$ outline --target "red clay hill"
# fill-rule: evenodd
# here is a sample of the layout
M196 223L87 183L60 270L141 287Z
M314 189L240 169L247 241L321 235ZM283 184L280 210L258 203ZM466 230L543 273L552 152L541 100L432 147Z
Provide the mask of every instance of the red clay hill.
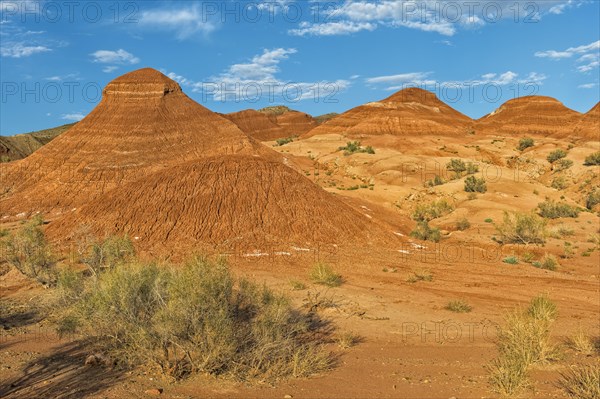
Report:
M349 136L368 135L379 135L388 134L401 136L416 135L450 135L465 134L469 129L473 122L469 117L455 110L437 98L434 93L416 88L409 88L400 91L381 101L368 103L350 110L328 121L305 134L304 137L310 137L321 134L337 133Z
M476 124L476 130L481 132L511 135L550 135L560 137L565 137L573 135L575 126L580 120L581 114L565 106L554 98L542 96L526 96L507 101L495 111L478 120Z
M600 141L600 101L592 109L582 116L580 120L577 124L574 130L575 135L584 137L595 140Z
M89 115L71 129L26 159L12 163L2 171L2 193L0 197L0 217L24 217L32 212L44 211L51 220L47 230L53 240L66 238L84 224L97 234L127 234L139 238L140 245L150 248L167 245L189 249L203 245L235 245L241 248L256 248L256 244L309 243L346 243L359 246L373 242L391 242L394 235L386 226L370 219L286 165L282 157L246 135L231 122L194 102L184 94L178 84L153 69L141 69L115 79L105 87L101 102Z
M255 139L263 141L269 141L284 137L299 136L305 133L319 124L308 114L290 109L284 106L277 106L262 109L257 111L250 109L224 115L223 116L233 122L244 132Z

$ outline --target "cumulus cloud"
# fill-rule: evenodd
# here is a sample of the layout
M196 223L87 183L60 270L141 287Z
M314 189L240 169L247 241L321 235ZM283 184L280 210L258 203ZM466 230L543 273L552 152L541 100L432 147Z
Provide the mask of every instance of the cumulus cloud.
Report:
M313 99L317 96L325 96L345 90L352 84L347 80L341 79L334 81L302 82L294 82L283 79L279 76L281 71L280 64L298 51L293 48L276 48L272 49L266 49L261 53L254 56L246 62L232 64L220 74L201 81L192 80L173 72L163 71L166 75L180 84L191 88L193 92L204 93L212 96L215 101L241 101L258 97L276 102L287 101L291 98L295 101Z
M531 11L531 1L520 0L496 2L475 2L468 0L449 1L441 0L381 0L377 1L363 0L347 0L337 3L328 3L324 6L316 2L313 8L313 17L310 22L301 22L299 27L288 30L289 34L300 36L324 36L343 35L363 31L372 31L381 26L396 28L405 28L437 33L444 36L454 36L459 29L476 29L503 19L514 19L518 10L520 18L526 18L530 21L537 20L548 14L559 14L574 6L580 6L585 0L547 0L535 3L535 10Z
M130 65L139 63L140 59L136 57L132 54L122 49L114 51L108 50L99 50L91 54L94 62L101 63L120 64L125 65L129 64Z
M337 22L333 22L314 24L307 22L302 22L298 28L289 30L289 34L297 36L323 36L346 35L358 32L365 30L372 31L376 29L377 25L372 23L366 22L341 21Z
M589 44L573 47L560 51L553 50L541 51L535 53L535 57L546 58L557 60L571 58L576 55L581 55L575 62L582 65L576 66L577 71L584 73L592 71L600 66L600 40Z
M139 26L174 32L177 38L181 40L188 38L199 33L205 35L215 30L216 26L211 22L207 18L197 4L180 8L160 8L147 10L142 12L139 21Z
M4 57L15 58L29 57L35 54L43 53L52 51L53 50L44 45L36 45L25 42L5 42L0 45L0 56Z

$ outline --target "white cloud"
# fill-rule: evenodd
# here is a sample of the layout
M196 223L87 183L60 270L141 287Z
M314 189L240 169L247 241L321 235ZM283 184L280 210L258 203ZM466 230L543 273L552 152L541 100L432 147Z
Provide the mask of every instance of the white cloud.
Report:
M72 80L81 80L78 73L70 73L72 74L62 75L57 75L49 77L46 77L45 80L59 82L59 81Z
M569 0L565 2L554 6L553 6L549 9L549 13L558 15L563 14L564 11L569 8L573 6L574 2L573 0Z
M68 114L63 114L61 117L61 119L65 120L74 121L79 121L81 120L86 116L81 113L72 113Z
M132 54L122 49L116 51L106 50L99 50L89 55L93 56L93 62L103 63L120 64L136 64L140 62L140 59L136 57Z
M433 88L447 87L458 88L466 88L491 84L492 85L503 86L517 84L524 84L522 85L535 84L540 85L548 78L545 75L532 72L523 78L519 78L519 74L511 71L508 71L500 74L494 73L487 73L478 78L469 80L439 81L431 78L432 72L417 72L394 75L374 77L365 80L366 84L375 85L382 84L388 86L384 89L390 91L395 91L410 87Z
M550 50L546 51L540 51L535 53L535 57L558 59L566 58L570 58L576 54L582 54L594 51L598 51L600 48L600 40L589 44L576 47L568 48L567 50L561 51Z
M338 22L332 22L316 24L312 24L307 22L302 22L299 28L289 30L288 33L297 36L322 36L347 35L365 30L372 31L376 29L377 25L372 23L366 22L340 21Z
M596 83L590 83L586 84L583 84L578 86L578 88L585 89L592 89L599 85Z
M115 71L119 69L119 67L117 66L107 66L102 69L102 71L105 73L110 73Z
M377 84L381 83L390 84L406 83L423 82L432 72L415 72L413 73L409 73L393 75L368 78L365 81L370 84Z
M139 24L143 27L156 28L175 32L177 38L181 40L188 38L198 33L207 34L216 29L215 25L209 21L207 17L197 5L194 5L178 9L170 8L161 8L143 11L139 20Z
M373 31L379 26L415 29L427 32L433 32L446 36L454 36L459 29L476 29L501 20L514 20L516 11L521 21L526 18L529 22L540 20L544 15L561 13L572 7L587 4L586 0L547 0L535 3L536 10L532 13L530 0L519 0L491 2L477 2L469 0L448 1L444 0L344 0L323 5L313 0L313 15L310 23L303 20L298 28L290 29L289 34L300 36L306 35L319 36L343 35L363 31Z
M53 51L51 49L43 45L37 45L29 44L25 42L5 42L0 47L0 54L2 57L17 58L27 57L36 54Z
M576 67L577 71L584 73L592 71L600 66L600 40L589 44L580 46L568 48L567 50L561 51L550 50L546 51L536 52L535 55L537 57L548 58L556 60L571 58L576 55L581 55L576 61L576 63L585 63L585 65L580 65Z
M298 51L293 48L276 48L274 49L266 49L260 54L254 56L248 62L233 64L220 74L209 78L201 82L192 80L172 72L163 71L168 77L176 81L183 86L191 87L193 92L202 92L211 96L216 101L245 101L256 98L267 99L271 102L292 101L299 101L323 96L334 95L347 88L351 85L350 81L341 79L334 81L300 82L294 82L282 79L278 76L280 72L280 63Z

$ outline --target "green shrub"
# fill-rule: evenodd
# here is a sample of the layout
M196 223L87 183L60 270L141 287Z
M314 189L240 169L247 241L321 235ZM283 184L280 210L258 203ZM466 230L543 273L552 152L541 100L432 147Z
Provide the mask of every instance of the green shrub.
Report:
M430 227L427 221L419 221L415 229L411 231L410 236L421 240L428 241L439 242L441 239L441 233L439 229Z
M503 263L511 264L514 265L519 263L518 258L515 256L510 256L503 259Z
M463 218L456 222L456 228L461 231L463 231L469 228L470 228L471 225L467 218Z
M563 176L559 176L555 178L554 178L551 183L551 187L558 190L562 190L568 187L568 183L566 178Z
M487 189L486 183L484 178L477 178L474 176L469 176L465 179L464 186L464 191L467 192L475 192L484 193L488 190Z
M503 223L495 226L500 238L500 242L504 244L512 243L519 244L544 244L546 235L546 221L533 213L512 213L504 212Z
M454 300L456 301L451 301L446 305L445 309L449 310L456 313L466 313L471 312L472 308L473 307L469 305L465 302L461 300Z
M585 158L584 164L585 166L589 166L600 165L600 151L599 151L592 154Z
M547 161L552 164L553 163L560 159L561 159L567 156L567 152L561 149L558 149L553 151L547 156Z
M320 372L331 366L331 358L323 349L314 331L316 324L311 322L310 316L293 309L286 297L274 293L265 286L257 286L245 280L235 280L224 263L215 263L199 257L188 262L182 270L174 270L152 264L125 264L100 274L96 284L91 284L87 291L65 319L67 326L74 325L104 353L123 367L135 367L141 365L155 365L167 375L178 378L197 373L220 375L236 379L273 381L288 377L301 377Z
M438 186L444 184L444 182L442 178L438 175L434 175L436 176L432 179L427 181L426 182L425 186L427 187L431 187Z
M534 140L531 138L524 137L526 138L520 138L519 144L517 148L519 151L523 151L526 149L534 146Z
M344 147L339 147L338 150L343 151L344 151L344 155L347 156L351 155L355 153L360 153L375 154L374 150L371 146L367 146L366 148L361 147L361 145L360 141L355 141L353 142L347 142L347 145Z
M573 161L568 159L559 159L555 164L554 170L555 170L558 172L569 169L569 168L573 166Z
M466 165L464 161L460 159L451 159L451 161L446 165L446 169L454 172L457 178L459 178L467 169Z
M135 254L135 250L132 242L128 236L118 236L114 235L106 238L101 242L93 241L84 254L81 259L82 263L86 264L94 274L113 268L118 265L131 260Z
M334 271L331 267L324 263L318 263L310 270L310 278L314 283L319 284L325 285L331 287L336 287L341 285L343 281L342 276L334 272Z
M595 189L589 193L586 199L586 208L590 210L592 210L596 205L600 204L600 188Z
M579 214L579 209L565 203L556 202L552 200L546 200L538 205L539 215L545 218L552 219L560 218L562 217L577 218Z
M7 239L0 243L4 248L0 252L2 258L0 260L6 262L14 267L26 276L32 278L45 285L53 285L56 281L56 272L55 268L56 262L41 226L43 225L43 215L37 215L23 226L14 234L9 234Z
M285 138L277 139L276 141L276 145L279 146L283 146L290 143L294 141L294 138L292 137L287 137L289 138Z
M466 164L466 173L467 175L471 175L476 173L479 172L479 168L477 164L470 162Z
M443 200L434 201L428 204L418 205L412 215L413 220L418 221L430 221L437 218L441 217L450 213L454 210L454 206L448 203L446 200L442 199Z
M487 218L483 221L486 223L493 223L493 219L489 218Z
M537 262L533 262L533 266L537 267L538 268L553 271L555 271L559 265L559 264L556 258L552 255L545 255L545 256L542 260Z

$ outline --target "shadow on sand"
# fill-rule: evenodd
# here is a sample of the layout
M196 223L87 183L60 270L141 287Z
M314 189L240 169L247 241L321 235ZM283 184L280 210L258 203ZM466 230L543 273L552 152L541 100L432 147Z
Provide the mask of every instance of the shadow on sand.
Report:
M47 356L39 357L30 361L23 369L20 376L6 380L3 377L0 381L0 397L6 399L11 398L16 399L45 398L83 398L101 391L120 382L124 377L124 372L119 370L115 371L101 366L88 366L84 364L88 346L85 342L77 341L64 344Z

